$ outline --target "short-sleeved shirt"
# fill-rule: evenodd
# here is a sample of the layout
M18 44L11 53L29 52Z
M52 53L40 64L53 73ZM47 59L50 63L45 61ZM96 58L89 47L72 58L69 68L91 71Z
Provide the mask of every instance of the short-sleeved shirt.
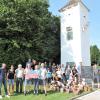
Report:
M51 78L52 76L52 74L49 70L47 73L47 78Z
M17 69L16 72L16 77L19 78L23 78L24 71L22 70Z
M8 79L14 79L14 71L9 70L8 73Z
M35 78L40 78L40 70L34 70L33 72L35 76L34 78L37 79Z
M46 79L46 76L47 72L46 68L41 68L40 70L41 76L40 74L41 78L42 79Z

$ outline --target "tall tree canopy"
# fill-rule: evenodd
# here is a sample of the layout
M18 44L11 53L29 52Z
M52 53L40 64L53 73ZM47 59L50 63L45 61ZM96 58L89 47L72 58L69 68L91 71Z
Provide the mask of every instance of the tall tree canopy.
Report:
M96 63L100 64L100 52L99 48L95 45L94 45L90 47L91 55L91 60L92 64Z
M28 59L30 58L42 61L44 60L48 60L52 61L58 57L60 53L60 24L59 17L53 16L48 10L49 5L47 0L0 0L0 63L4 62L10 65L11 64L16 64L24 62Z

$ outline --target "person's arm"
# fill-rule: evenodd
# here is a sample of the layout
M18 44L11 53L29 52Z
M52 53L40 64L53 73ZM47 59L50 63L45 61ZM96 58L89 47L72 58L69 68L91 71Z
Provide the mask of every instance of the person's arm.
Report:
M47 70L45 70L45 76L47 79Z
M26 69L24 69L23 74L24 78L26 74Z
M17 70L19 69L16 69L15 72L15 77L17 77Z
M14 79L16 79L16 76L14 72Z
M14 70L14 79L16 79L15 72Z
M23 77L25 77L24 71L26 70L23 68L22 69L23 73Z
M8 81L9 72L8 70L7 75L6 79L7 78Z

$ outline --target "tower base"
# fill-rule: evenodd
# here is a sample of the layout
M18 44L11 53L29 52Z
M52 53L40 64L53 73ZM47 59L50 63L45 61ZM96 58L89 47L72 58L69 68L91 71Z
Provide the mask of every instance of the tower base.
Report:
M93 70L91 66L81 66L81 77L85 79L87 84L90 85L92 85L93 79Z

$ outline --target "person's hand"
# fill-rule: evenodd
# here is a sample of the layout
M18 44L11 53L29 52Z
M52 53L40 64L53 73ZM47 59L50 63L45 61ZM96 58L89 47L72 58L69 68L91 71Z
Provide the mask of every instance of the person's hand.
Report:
M7 80L8 82L8 77Z

